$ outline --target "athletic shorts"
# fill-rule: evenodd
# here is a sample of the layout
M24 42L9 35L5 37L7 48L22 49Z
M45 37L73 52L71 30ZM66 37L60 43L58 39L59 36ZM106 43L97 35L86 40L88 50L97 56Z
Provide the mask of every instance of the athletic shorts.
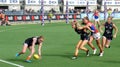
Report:
M105 34L103 34L103 37L106 37L107 40L112 40L113 39L113 35Z
M99 32L97 33L93 33L92 35L95 40L97 40L101 38L101 36Z
M89 36L87 35L81 35L81 40L89 40Z
M24 45L28 45L28 47L32 46L32 44L27 40L25 40Z

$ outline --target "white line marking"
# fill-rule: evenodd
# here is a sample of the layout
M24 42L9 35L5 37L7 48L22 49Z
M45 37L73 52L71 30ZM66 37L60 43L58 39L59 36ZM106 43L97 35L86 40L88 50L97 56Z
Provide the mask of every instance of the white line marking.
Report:
M26 28L27 27L21 27L17 28L13 28L11 29L1 30L0 32L6 32L4 31L14 30Z
M24 66L17 64L10 62L0 59L0 63L1 62L8 64L19 67L24 67Z

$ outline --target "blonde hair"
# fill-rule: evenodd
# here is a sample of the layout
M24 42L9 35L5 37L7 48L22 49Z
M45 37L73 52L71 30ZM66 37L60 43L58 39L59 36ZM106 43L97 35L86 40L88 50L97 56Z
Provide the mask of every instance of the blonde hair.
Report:
M78 22L74 20L72 23L73 26L74 24L77 28L81 26Z

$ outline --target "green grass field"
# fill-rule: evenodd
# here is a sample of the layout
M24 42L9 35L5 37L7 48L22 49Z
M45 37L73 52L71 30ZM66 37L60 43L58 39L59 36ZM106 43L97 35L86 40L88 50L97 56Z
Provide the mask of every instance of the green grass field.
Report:
M120 52L119 54L120 48L119 39L120 37L119 32L116 39L113 39L112 43L111 41L111 48L109 49L105 49L105 52L103 57L100 57L96 55L92 55L92 51L91 48L86 45L86 47L90 49L90 56L88 57L87 58L85 52L81 51L79 53L79 58L76 60L71 60L72 55L73 56L75 49L75 47L77 43L79 40L79 35L75 33L73 29L72 29L70 24L60 23L52 23L54 24L47 23L49 24L45 24L45 26L41 26L40 24L29 24L21 25L5 26L1 26L0 29L0 59L17 64L22 65L26 67L115 67L113 66L118 67L120 66ZM26 54L19 56L21 57L16 58L15 55L18 52L22 49L22 45L25 39L29 37L36 36L40 36L38 35L43 35L45 38L45 40L43 44L42 51L42 59L40 60L34 60L36 59L32 58L32 63L28 63L24 62L29 53L29 51L26 52ZM15 67L15 66L1 62L0 63L0 67ZM118 27L120 30L119 21L120 20L116 20L115 23ZM94 41L94 45L97 49L96 43ZM98 55L99 51L99 49L97 52Z

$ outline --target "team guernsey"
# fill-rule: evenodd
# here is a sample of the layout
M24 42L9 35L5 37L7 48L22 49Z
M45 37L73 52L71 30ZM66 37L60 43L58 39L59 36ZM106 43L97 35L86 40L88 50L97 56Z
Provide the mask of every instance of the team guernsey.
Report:
M97 28L90 22L86 23L89 24L90 29L94 32L91 32L91 36L93 36L96 40L100 39L100 34Z
M98 33L99 32L97 28L90 22L86 23L91 25L89 26L91 30L95 31L91 33Z
M97 16L100 14L97 12L94 13L94 18L96 19L100 18Z
M99 21L99 13L97 12L95 12L93 16L94 16L94 20L97 21Z
M104 26L105 26L105 30L103 36L110 40L112 40L113 36L113 23L111 21L110 25L107 21Z
M79 30L76 28L75 31L76 32L79 34L80 34L81 40L89 40L89 35L88 37L89 33L86 32L85 29Z
M37 40L35 44L36 45L38 45L39 44L38 39L38 37L30 37L32 38L27 38L24 43L28 45L28 47L32 46L33 38L37 38Z

